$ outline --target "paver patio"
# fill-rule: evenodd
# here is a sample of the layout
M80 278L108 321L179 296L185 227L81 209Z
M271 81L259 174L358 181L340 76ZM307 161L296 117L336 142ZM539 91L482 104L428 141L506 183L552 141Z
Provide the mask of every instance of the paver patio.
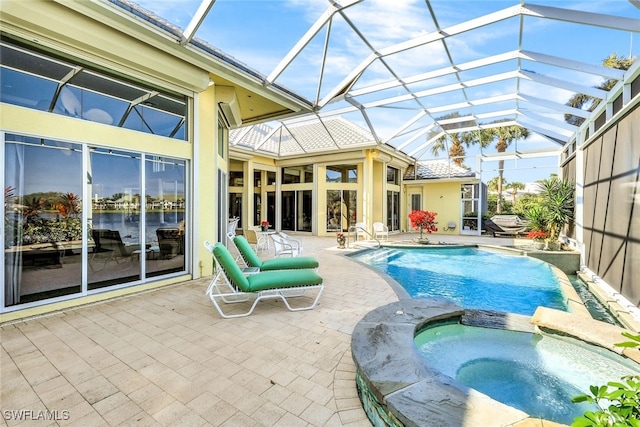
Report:
M209 279L202 279L1 325L1 408L4 425L33 425L33 418L49 416L55 420L41 420L38 425L69 425L88 426L111 425L316 426L370 426L357 396L350 348L351 332L359 320L372 309L397 300L395 293L381 276L345 257L333 238L302 237L306 255L315 255L320 261L319 274L324 277L325 289L317 307L312 311L289 312L279 300L262 301L250 317L222 320L204 293ZM489 239L493 244L513 244L513 239Z

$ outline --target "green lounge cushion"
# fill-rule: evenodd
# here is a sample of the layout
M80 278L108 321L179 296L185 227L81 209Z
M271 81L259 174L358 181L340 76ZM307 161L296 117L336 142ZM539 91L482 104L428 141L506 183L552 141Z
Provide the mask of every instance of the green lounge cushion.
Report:
M281 271L268 271L253 275L248 276L249 288L251 292L256 292L265 290L287 288L291 288L303 286L319 285L323 283L323 279L313 270L291 270Z
M274 258L263 261L260 267L261 271L285 270L296 269L315 269L319 267L318 261L312 257L293 257L291 258Z
M244 292L257 292L265 290L315 285L323 284L323 280L315 271L306 269L281 271L270 271L262 272L246 277L225 246L220 243L216 243L214 247L213 253L218 263L225 272L231 283Z
M214 245L213 253L218 263L225 272L232 284L243 291L248 292L249 286L247 279L229 251L219 242Z
M252 248L249 243L244 236L234 236L233 240L238 250L248 266L251 267L261 267L262 261Z
M253 267L259 267L261 271L285 270L294 269L317 269L319 265L318 261L313 257L274 258L263 261L258 256L253 250L247 240L242 236L235 236L233 240L238 250L248 266Z

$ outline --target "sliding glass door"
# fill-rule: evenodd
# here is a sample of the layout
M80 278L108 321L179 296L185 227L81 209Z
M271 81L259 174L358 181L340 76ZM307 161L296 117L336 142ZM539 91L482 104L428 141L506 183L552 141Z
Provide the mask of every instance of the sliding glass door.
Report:
M3 259L4 307L81 294L107 287L123 287L142 283L149 277L185 272L187 268L185 234L189 229L185 223L187 200L187 163L182 160L46 139L4 133L4 175L5 191L4 210L5 238Z

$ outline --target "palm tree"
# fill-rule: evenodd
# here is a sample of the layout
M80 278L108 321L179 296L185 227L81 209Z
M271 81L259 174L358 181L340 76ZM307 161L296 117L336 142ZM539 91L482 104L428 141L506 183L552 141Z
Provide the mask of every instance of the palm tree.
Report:
M519 182L513 182L505 185L505 188L511 190L512 200L512 201L515 205L516 201L516 197L519 190L524 190L525 186L523 183Z
M446 133L438 138L432 147L432 153L436 155L445 150L448 142L449 142L449 157L457 166L462 166L466 152L462 144L462 134L458 133Z
M497 192L497 185L498 177L495 177L487 181L487 187L489 191L493 192Z
M469 146L476 143L470 135L477 131L471 132L448 132L438 138L435 142L431 149L432 153L437 156L442 151L444 151L449 143L449 157L457 166L463 166L464 159L466 152L463 144ZM475 125L475 121L465 120L459 122L442 124L440 125L443 130L448 131L453 131L458 128ZM435 119L438 121L461 117L457 111ZM478 141L481 140L480 135L478 135Z
M525 139L529 137L529 130L517 125L513 125L511 126L500 127L491 129L491 133L497 141L496 144L496 149L498 153L506 152L507 149L512 142L519 139ZM504 160L498 160L498 177L497 186L498 198L497 202L496 213L501 213L503 180L504 164Z
M600 102L600 100L589 95L578 93L570 98L565 105L580 109L588 105L587 111L594 111ZM623 70L627 70L630 68L634 61L633 57L626 58L619 56L615 52L603 60L603 66ZM565 121L575 126L579 126L584 122L584 118L575 116L570 114L565 114ZM607 79L597 86L597 88L607 91L611 90L618 81L614 79Z

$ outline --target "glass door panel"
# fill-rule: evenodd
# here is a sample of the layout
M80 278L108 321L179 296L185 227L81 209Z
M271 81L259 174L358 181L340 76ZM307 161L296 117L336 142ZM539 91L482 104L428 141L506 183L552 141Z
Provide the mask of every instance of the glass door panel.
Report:
M186 165L184 161L180 160L147 156L145 164L145 192L146 198L145 245L144 256L146 277L185 271L186 267L186 250L185 245L187 240L185 234L188 230L185 220L186 198Z
M97 148L91 150L89 163L90 187L89 191L92 196L91 235L93 246L93 252L89 254L88 283L88 290L134 281L141 279L141 263L142 239L140 225L141 217L141 159L139 154L129 153Z
M5 307L82 292L82 275L82 154L81 145L7 134L5 146L5 252L4 285Z

